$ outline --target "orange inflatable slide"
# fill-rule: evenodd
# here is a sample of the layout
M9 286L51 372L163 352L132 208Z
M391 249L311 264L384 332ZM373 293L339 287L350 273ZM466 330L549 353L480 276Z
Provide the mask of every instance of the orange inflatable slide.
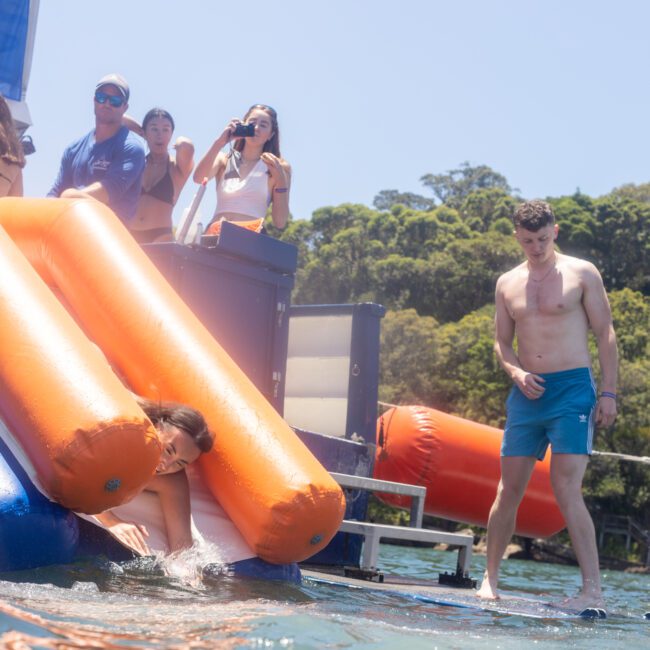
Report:
M500 478L500 449L503 432L498 429L454 416L424 406L401 406L387 410L378 420L376 461L373 474L374 478L425 486L427 490L424 511L430 515L485 527ZM516 524L516 534L528 537L547 537L560 531L565 525L550 484L550 452L543 461L536 463L526 492L519 509ZM408 497L386 494L380 497L388 503L401 507L409 507Z
M95 513L129 500L151 477L161 452L154 428L108 364L106 357L135 393L154 399L182 402L199 409L216 435L214 449L200 458L201 477L256 555L275 564L303 560L323 548L337 531L344 512L344 496L336 483L171 288L112 212L105 205L89 200L3 198L0 207L0 416L29 457L46 492L62 505L81 512Z

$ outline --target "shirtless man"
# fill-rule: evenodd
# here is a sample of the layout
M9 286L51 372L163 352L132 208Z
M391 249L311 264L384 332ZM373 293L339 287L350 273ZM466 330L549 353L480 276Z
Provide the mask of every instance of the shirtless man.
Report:
M526 261L501 276L496 285L495 348L498 360L514 383L507 402L507 417L501 453L501 481L489 516L487 534L487 567L478 597L496 600L499 567L507 545L514 531L517 510L537 459L543 459L549 442L552 450L551 482L560 509L564 517L582 574L582 589L576 597L565 600L561 606L577 611L590 607L603 607L598 556L593 523L584 503L581 490L583 477L592 448L594 422L601 426L611 426L616 416L617 347L608 300L599 271L590 262L557 253L553 246L559 232L551 207L543 201L535 200L521 204L514 213L515 237L526 255ZM591 361L587 341L590 326L597 342L602 382L598 396L591 372Z

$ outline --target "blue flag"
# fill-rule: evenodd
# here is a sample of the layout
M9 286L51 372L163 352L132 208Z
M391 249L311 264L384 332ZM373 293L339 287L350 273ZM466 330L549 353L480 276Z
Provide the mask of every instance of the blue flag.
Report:
M23 92L26 87L31 55L30 30L30 0L2 0L2 6L0 10L0 92L4 97L20 102L23 98Z

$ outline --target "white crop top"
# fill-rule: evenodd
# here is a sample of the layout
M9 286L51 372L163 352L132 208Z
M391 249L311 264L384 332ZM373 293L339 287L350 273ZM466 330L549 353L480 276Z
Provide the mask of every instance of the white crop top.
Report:
M221 178L217 185L217 204L215 212L215 217L221 214L233 213L247 215L253 218L264 218L271 199L268 183L269 179L268 169L265 163L260 159L246 177L242 179L228 172L231 165L227 165Z

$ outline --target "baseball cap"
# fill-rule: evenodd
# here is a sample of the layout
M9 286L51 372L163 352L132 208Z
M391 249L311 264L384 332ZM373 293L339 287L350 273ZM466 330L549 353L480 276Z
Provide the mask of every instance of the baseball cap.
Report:
M114 85L120 92L126 101L128 101L130 93L129 87L127 81L120 75L116 73L111 73L106 75L99 80L96 86L96 90L97 90L106 85Z

